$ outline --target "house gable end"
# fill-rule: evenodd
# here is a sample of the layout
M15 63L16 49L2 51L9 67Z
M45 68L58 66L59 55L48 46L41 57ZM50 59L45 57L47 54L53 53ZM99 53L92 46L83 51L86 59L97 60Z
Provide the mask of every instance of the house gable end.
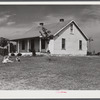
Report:
M88 41L88 37L84 34L77 24L73 21L72 23L73 23L82 35L86 40L87 41Z
M63 34L63 31L67 29L71 24L72 22L74 24L77 29L78 29L81 34L85 39L87 41L88 41L88 37L84 34L77 24L76 25L75 21L71 20L73 21L71 21L65 26L53 35L55 36L53 37L59 36L62 32Z

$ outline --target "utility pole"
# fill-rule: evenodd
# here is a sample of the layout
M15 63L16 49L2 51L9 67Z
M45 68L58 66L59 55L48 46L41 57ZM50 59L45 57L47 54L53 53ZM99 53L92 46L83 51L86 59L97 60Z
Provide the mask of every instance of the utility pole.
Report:
M8 56L10 53L10 41L8 41Z
M89 52L91 52L91 43L93 40L91 36L89 39Z

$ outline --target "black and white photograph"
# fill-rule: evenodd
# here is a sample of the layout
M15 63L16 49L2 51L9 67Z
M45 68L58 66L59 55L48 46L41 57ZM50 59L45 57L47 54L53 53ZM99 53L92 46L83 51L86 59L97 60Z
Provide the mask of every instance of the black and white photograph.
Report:
M95 90L100 90L100 5L87 5L83 4L79 5L66 5L68 4L62 5L48 5L50 4L44 5L33 5L35 4L27 5L28 4L22 5L1 5L0 3L0 90L34 90L32 91L39 90ZM67 92L61 91L58 93L65 93Z

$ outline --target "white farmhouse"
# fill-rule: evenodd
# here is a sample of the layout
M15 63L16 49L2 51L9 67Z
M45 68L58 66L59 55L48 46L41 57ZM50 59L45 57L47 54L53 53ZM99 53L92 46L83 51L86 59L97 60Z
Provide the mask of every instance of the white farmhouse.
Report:
M19 53L19 52L23 54L31 54L30 50L34 49L36 52L45 53L46 53L48 49L49 50L51 54L58 55L56 54L61 55L86 55L87 53L87 43L88 39L86 35L84 34L76 23L76 22L72 20L73 21L64 21L64 19L59 19L61 20L57 23L48 24L40 23L40 25L32 28L28 31L21 35L21 34L16 36L11 39L12 41L16 41L17 43L17 53ZM51 39L50 40L48 44L47 40L42 37L39 31L41 30L41 24L47 29L50 30L51 33L50 34L54 37Z

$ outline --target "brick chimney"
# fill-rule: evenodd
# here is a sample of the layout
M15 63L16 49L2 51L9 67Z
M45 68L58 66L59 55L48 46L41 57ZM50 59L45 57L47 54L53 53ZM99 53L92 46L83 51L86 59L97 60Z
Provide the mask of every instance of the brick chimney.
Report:
M43 23L38 23L42 26L45 24Z
M58 21L63 22L64 22L64 19L61 19Z

